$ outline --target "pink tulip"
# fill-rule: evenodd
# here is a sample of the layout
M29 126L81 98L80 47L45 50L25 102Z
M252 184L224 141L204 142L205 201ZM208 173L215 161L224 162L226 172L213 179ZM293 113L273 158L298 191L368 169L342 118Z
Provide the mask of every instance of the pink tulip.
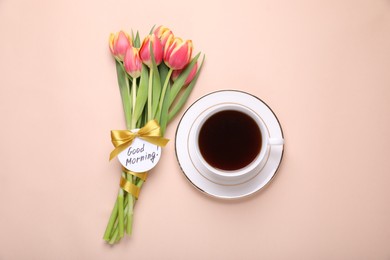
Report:
M152 62L150 52L150 44L151 44L154 55L155 61L156 61L156 65L158 65L162 62L163 54L163 48L160 41L155 34L151 34L146 37L143 41L142 45L140 49L140 57L144 64L145 64L149 67L152 67Z
M110 34L109 42L109 46L112 54L117 58L122 61L123 61L125 55L128 48L132 45L131 42L132 42L130 36L126 33L122 31L118 33L114 34Z
M198 68L198 64L196 62L195 64L191 70L185 81L184 86L185 86L189 85L195 76ZM184 69L180 70L174 70L172 74L172 80L175 81L180 75Z
M138 49L133 47L131 47L127 49L124 59L124 65L125 69L129 75L133 78L138 78L141 74L142 66L142 62L139 55Z
M164 26L160 26L154 30L154 34L159 38L163 47L164 47L169 37L174 37L173 32L168 28Z
M183 40L179 38L175 38L172 40L168 39L164 51L164 61L166 65L170 68L174 70L180 70L184 68L189 62L191 58L193 47L192 42L191 40L183 41Z

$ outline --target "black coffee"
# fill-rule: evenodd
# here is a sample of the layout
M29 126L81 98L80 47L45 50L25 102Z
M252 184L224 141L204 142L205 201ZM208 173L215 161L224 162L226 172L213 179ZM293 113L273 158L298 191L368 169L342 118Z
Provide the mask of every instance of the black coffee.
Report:
M198 142L201 154L206 161L212 166L216 168L228 171L241 169L252 162L260 152L262 141L260 130L254 119L244 113L233 110L226 110L216 113L207 119L200 130Z

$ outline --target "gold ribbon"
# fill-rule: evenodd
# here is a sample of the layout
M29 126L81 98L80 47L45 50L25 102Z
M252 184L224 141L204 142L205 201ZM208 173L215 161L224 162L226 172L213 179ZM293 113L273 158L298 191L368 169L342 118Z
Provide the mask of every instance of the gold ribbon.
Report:
M122 176L120 180L120 187L128 193L132 195L137 199L138 199L141 188L137 186L132 182L128 180L124 177ZM124 173L132 175L137 177L144 181L146 181L148 174L147 176L147 172L142 172L138 173L130 171L123 167L122 170Z
M123 167L122 166L122 171L127 174L130 174L139 178L144 181L146 181L148 175L147 172L142 172L136 173L138 172L133 172Z
M140 192L140 188L132 183L122 176L120 182L120 187L127 192L131 194L132 194L137 200Z
M136 132L133 132L129 130L111 130L111 139L113 144L115 148L110 154L110 160L111 160L128 147L129 147L135 138L140 138L150 143L163 147L167 144L169 140L161 137L160 127L156 120L150 120L147 124Z

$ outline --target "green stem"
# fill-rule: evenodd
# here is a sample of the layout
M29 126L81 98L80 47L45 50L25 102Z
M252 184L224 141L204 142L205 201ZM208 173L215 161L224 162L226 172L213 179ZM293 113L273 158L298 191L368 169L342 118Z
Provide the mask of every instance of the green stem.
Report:
M120 188L119 190L118 199L118 218L119 232L119 236L122 237L123 237L124 233L124 203L123 201L124 197L124 193L123 189Z
M133 216L134 198L131 194L127 194L128 202L128 206L126 211L127 215L126 233L130 235L132 231ZM133 79L132 86L133 109L132 112L133 115L131 125L131 129L137 128L136 127L136 122L134 114L135 114L136 98L136 87L137 87L136 83L136 79ZM127 174L127 180L134 184L136 178L132 178L134 177L130 174Z
M127 221L126 229L126 233L129 235L131 235L132 231L133 219L133 211L136 201L135 197L130 194L127 194L128 202L126 207L126 211L127 219L125 215L125 217ZM127 178L130 182L130 177L132 182L132 183L136 185L137 187L141 188L144 181L140 179L139 178L137 183L137 177L136 177L129 174L128 173Z
M149 80L148 93L148 121L149 121L153 119L152 116L152 96L153 78L153 68L150 68Z
M133 98L132 107L132 114L131 129L134 129L136 126L136 119L134 115L135 115L136 100L137 92L137 87L136 80L137 79L133 78L132 85L132 100Z
M118 208L118 203L116 200L115 205L111 213L111 215L107 226L104 235L104 240L109 241L110 241L110 237L112 230L113 227L117 218Z
M140 179L138 183L135 185L140 188L141 188L144 182L144 181Z
M163 104L167 87L169 82L169 80L173 71L173 70L171 67L166 77L162 91L159 102L158 110L157 114L158 113L156 117L160 124L161 120L161 116Z
M119 227L118 229L119 223L118 218L116 218L115 221L114 225L109 238L108 237L108 241L111 245L112 244L120 240L121 238L122 237L118 236L119 232ZM126 226L126 215L128 203L128 199L126 195L124 201L124 209L125 207L124 216L124 223Z
M123 189L120 188L118 196L118 235L115 239L114 241L118 241L120 239L124 236L125 226L125 206L123 201L125 195ZM133 109L131 106L131 95L130 90L129 81L126 77L126 83L124 93L124 98L126 105L127 109L126 126L127 129L133 129L132 124L133 120L131 115L134 114ZM132 85L136 84L136 82L133 78ZM126 177L124 173L122 173L122 177ZM114 235L115 237L115 232Z
M129 202L127 206L127 218L126 233L130 236L133 229L133 218L134 200L134 196L130 194L127 194L128 199L129 197ZM136 177L132 176L129 173L127 176L128 181L130 178L132 183L136 183L135 182Z
M129 79L128 79L125 71L124 70L122 63L119 61L116 62L116 67L118 80L120 91L123 106L126 122L127 129L130 125L131 121L131 111L129 95Z
M118 233L118 229L116 229L113 234L109 242L110 245L111 243L111 245L115 243L116 242L117 242Z

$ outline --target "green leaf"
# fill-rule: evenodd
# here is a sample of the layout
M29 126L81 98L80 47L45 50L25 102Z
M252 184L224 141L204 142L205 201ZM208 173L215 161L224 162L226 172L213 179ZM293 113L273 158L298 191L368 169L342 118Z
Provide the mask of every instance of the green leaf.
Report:
M140 36L139 37L139 33L137 30L136 36L134 40L134 44L133 44L135 48L139 48L141 47Z
M160 122L160 127L162 136L164 136L165 132L168 122L169 117L168 119L169 101L170 91L171 87L169 82L167 87L163 104L161 113Z
M153 85L152 89L153 93L152 94L152 117L153 119L155 115L157 110L161 92L161 83L159 71L157 66L156 63L153 51L152 45L150 42L150 51L152 63L153 75Z
M149 34L150 36L152 34L156 25L153 25L153 26L150 31Z
M116 66L117 76L118 84L121 88L122 87L126 86L126 81L125 81L127 77L123 65L120 61L116 60Z
M140 82L138 89L136 100L136 105L134 113L135 121L136 119L137 122L144 110L147 99L148 93L148 87L149 75L148 68L147 66L143 64L142 67Z
M205 56L203 56L203 59L196 74L194 78L191 82L187 87L182 95L181 95L179 100L175 104L173 108L169 111L168 118L168 122L172 120L176 114L180 111L183 106L188 99L189 96L191 92L194 87L199 76L205 59Z
M160 78L161 82L165 82L166 77L169 71L169 68L163 61L158 67L160 74Z
M170 95L169 104L171 106L175 99L177 95L181 89L184 85L185 81L190 73L193 67L197 61L200 55L200 53L198 53L187 66L180 75L175 81L172 87Z
M157 110L155 117L156 118L158 119L161 118L161 114L164 101L166 98L166 94L168 86L170 82L169 81L173 71L172 69L169 69L168 73L165 77L165 79L160 96L160 98ZM168 107L169 109L169 104ZM168 100L167 102L169 102ZM168 99L169 101L169 98Z
M116 63L117 61L116 66L120 66L125 73L125 74L130 81L131 84L132 82L132 77L127 73L125 69L122 61L117 58L116 59L115 57Z
M122 102L125 117L126 123L126 127L129 128L131 121L131 104L129 98L129 82L127 77L127 73L125 71L123 67L123 65L120 61L116 60L117 79L120 91Z
M146 124L148 115L147 112L147 107L146 105L143 113L139 119L137 124L137 128L141 128L142 127Z

